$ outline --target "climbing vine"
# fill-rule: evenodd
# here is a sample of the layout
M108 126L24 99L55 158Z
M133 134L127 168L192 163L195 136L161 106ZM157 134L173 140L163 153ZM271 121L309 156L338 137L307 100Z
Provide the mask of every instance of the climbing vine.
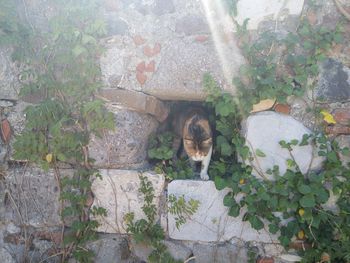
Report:
M101 85L100 81L101 75L97 58L101 55L102 51L99 40L106 32L106 25L98 16L98 1L90 0L78 1L52 1L53 13L47 16L45 23L39 24L32 21L33 17L27 17L25 2L8 0L3 0L0 5L0 44L12 48L12 60L19 65L19 80L23 86L20 92L20 96L34 95L40 97L40 102L34 105L28 106L25 111L26 123L24 130L16 139L14 146L15 150L15 159L26 160L39 166L46 170L53 169L60 190L63 241L57 255L61 256L61 261L66 262L68 258L72 256L80 262L92 262L93 253L84 247L87 241L92 240L96 238L94 230L98 225L97 221L89 220L89 212L98 215L105 215L105 209L94 207L90 209L91 179L100 176L97 170L92 168L93 160L89 157L87 148L91 134L99 135L103 129L112 129L114 125L113 115L107 112L102 102L94 98L94 93ZM61 167L72 168L75 173L65 177L61 172ZM65 232L64 229L69 220L70 227Z
M296 32L292 32L281 38L273 31L261 32L253 42L247 28L248 19L241 26L236 22L238 43L248 63L241 68L240 76L232 80L238 90L237 98L222 93L214 79L209 75L204 76L204 85L208 93L207 102L214 110L213 123L218 134L209 174L213 179L218 190L228 187L232 190L224 197L224 205L229 208L229 215L237 217L244 207L246 211L242 219L248 221L255 230L266 228L271 234L278 234L281 244L287 248L293 245L294 239L303 243L300 253L303 257L302 262L350 262L350 226L349 222L350 204L350 169L340 161L339 155L349 155L349 148L340 148L338 144L322 133L310 135L305 134L301 140L281 141L280 147L289 151L290 157L287 161L288 168L284 175L280 173L278 165L265 172L272 176L274 180L259 180L251 174L255 168L251 162L256 155L263 159L266 154L257 148L251 153L240 133L240 123L252 109L253 105L265 99L275 99L281 103L285 103L288 96L302 97L306 91L313 89L317 81L318 63L326 58L326 54L333 44L342 42L342 29L339 23L334 30L319 26L311 26L305 17L300 21ZM295 161L292 149L297 146L302 147L311 144L318 149L318 155L325 158L323 170L318 172L308 170L304 175ZM331 195L337 197L337 211L326 210L325 204ZM320 109L313 108L314 113L321 119ZM232 1L231 7L235 7L237 1ZM231 14L235 15L236 11L232 9ZM323 117L327 112L322 111Z

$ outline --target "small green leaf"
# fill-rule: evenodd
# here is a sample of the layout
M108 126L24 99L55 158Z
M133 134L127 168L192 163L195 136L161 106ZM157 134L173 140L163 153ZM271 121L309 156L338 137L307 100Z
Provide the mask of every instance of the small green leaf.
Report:
M306 208L313 207L314 207L316 203L315 204L315 199L313 195L312 194L308 194L308 195L303 196L300 200L299 202L301 206Z
M311 188L307 185L301 185L299 186L298 187L298 191L304 195L311 193Z
M225 188L226 186L227 188L227 184L226 180L219 176L215 176L214 181L215 185L218 190L221 190Z
M260 149L256 149L256 155L259 157L266 157L266 156Z

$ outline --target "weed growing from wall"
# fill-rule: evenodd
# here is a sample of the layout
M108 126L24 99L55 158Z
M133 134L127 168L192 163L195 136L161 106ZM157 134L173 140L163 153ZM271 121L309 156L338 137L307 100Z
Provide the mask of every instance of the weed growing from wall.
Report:
M90 221L88 216L90 212L96 215L104 215L106 210L94 207L91 211L88 206L91 186L90 178L99 177L99 172L91 167L93 160L89 158L87 147L91 134L99 135L102 129L112 129L114 124L113 115L105 110L102 102L94 98L94 92L101 86L100 79L101 75L97 58L101 55L102 49L99 44L99 40L106 32L106 24L98 17L98 1L90 0L78 1L51 1L53 11L39 28L34 22L32 17L27 16L25 3L20 1L5 0L0 3L0 44L13 48L12 58L21 68L19 79L23 85L19 95L37 94L41 95L41 101L37 104L30 106L25 110L26 118L26 125L21 135L16 138L15 146L15 158L22 160L27 160L45 169L54 169L60 192L60 198L62 203L61 214L64 228L67 220L72 221L69 231L61 230L64 235L64 241L58 253L64 263L72 255L80 262L92 262L93 254L84 247L86 242L95 238L94 230L99 224L95 221ZM72 176L62 177L59 169L63 166L75 169Z
M149 245L154 249L149 256L148 259L150 263L179 263L183 261L174 260L168 251L166 245L162 242L165 238L164 232L160 224L156 221L157 211L157 207L153 204L154 196L154 189L151 182L144 176L140 175L139 177L141 183L139 191L144 196L144 205L142 206L142 210L146 218L135 221L134 214L132 212L125 215L125 222L127 226L127 232L131 234L135 241ZM175 215L176 227L178 228L185 223L187 218L194 214L198 208L200 202L192 199L187 202L185 201L184 197L177 198L173 195L169 195L169 212Z

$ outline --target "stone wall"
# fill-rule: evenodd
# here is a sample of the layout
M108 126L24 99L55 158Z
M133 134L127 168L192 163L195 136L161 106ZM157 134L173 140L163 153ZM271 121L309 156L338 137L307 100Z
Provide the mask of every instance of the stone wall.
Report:
M216 1L202 0L104 0L102 14L108 22L108 37L102 40L107 50L100 59L104 88L97 95L105 100L107 106L115 115L116 130L103 134L101 138L92 138L89 148L91 157L96 160L96 167L101 169L102 179L93 181L94 202L108 209L108 216L100 219L100 239L88 245L96 254L96 262L140 262L147 259L150 249L134 242L126 235L123 217L127 212L135 212L137 220L143 216L140 210L143 200L138 191L140 173L149 178L155 189L159 220L166 233L165 243L173 257L184 260L194 256L193 262L248 262L247 250L253 250L268 262L296 262L297 258L283 250L277 241L277 237L264 230L256 231L246 222L241 221L243 213L237 218L228 217L228 208L223 205L223 198L228 190L217 191L212 181L178 180L167 182L163 174L155 174L147 161L147 144L149 137L168 116L167 100L180 100L197 101L205 98L202 82L203 73L210 72L225 90L235 95L235 89L230 81L244 61L234 37L234 27L230 17ZM15 163L12 159L12 146L16 135L22 131L25 119L23 111L26 106L37 102L36 96L19 98L21 83L18 66L10 60L11 49L0 49L0 106L1 128L0 153L0 262L20 262L24 259L34 262L49 258L46 262L57 262L57 257L52 256L61 239L60 229L62 225L60 216L59 191L54 171L44 172L25 163ZM256 169L266 170L276 164L285 165L286 153L277 149L279 140L299 139L314 128L314 119L307 110L311 102L307 97L302 99L289 98L287 105L281 105L279 110L257 113L248 118L243 132L252 150L261 149L268 155L264 160L256 158ZM349 111L350 107L350 75L349 46L337 46L330 54L330 58L322 63L316 95L325 99L327 108L333 113L338 123L330 132L343 145L350 145ZM285 32L298 20L303 8L304 1L259 0L243 0L238 3L238 22L250 17L249 30L254 32L263 27L279 24L278 31ZM199 209L180 229L176 228L173 216L167 212L165 201L167 194L200 200ZM312 18L314 23L331 24L341 17L332 1L322 0L322 10ZM36 0L28 2L27 13L39 25L43 24L45 15L49 15L50 7L45 0ZM319 170L323 161L314 157L314 149L310 146L297 149L301 167ZM71 174L71 170L63 168L62 173ZM344 165L350 160L344 156ZM347 27L345 34L350 35Z

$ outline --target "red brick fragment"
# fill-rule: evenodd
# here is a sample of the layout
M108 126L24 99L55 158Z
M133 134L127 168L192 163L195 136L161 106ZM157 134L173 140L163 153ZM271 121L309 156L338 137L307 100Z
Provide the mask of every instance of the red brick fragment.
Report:
M11 129L9 121L6 119L5 119L1 121L0 129L1 133L1 137L4 143L7 144L9 143L11 136Z
M312 248L312 244L310 243L304 242L306 241L297 240L295 241L294 241L289 244L289 248L297 250L303 250Z
M307 14L307 19L310 24L312 25L316 25L318 19L317 18L317 14L315 12L311 11Z
M135 45L139 46L145 43L146 42L146 38L145 40L141 35L135 35L133 38Z
M257 263L274 263L274 259L270 257L260 257L262 258L258 258L256 262Z
M349 125L350 125L350 109L343 109L339 108L341 109L337 109L333 112L333 116L335 120L338 124Z
M326 133L329 134L335 135L346 134L350 134L350 127L339 125L336 125L332 126L327 126L326 129Z
M160 43L156 43L153 49L153 54L156 55L161 51L161 47Z
M145 69L146 72L155 72L155 61L153 60L150 62L149 62Z
M290 114L290 106L286 104L277 104L274 106L274 110L277 112L285 114Z
M145 61L143 61L139 63L136 68L137 71L143 73L145 71L146 67Z
M136 75L136 77L138 81L141 85L144 85L145 81L146 83L147 77L147 76L141 72L137 72Z

